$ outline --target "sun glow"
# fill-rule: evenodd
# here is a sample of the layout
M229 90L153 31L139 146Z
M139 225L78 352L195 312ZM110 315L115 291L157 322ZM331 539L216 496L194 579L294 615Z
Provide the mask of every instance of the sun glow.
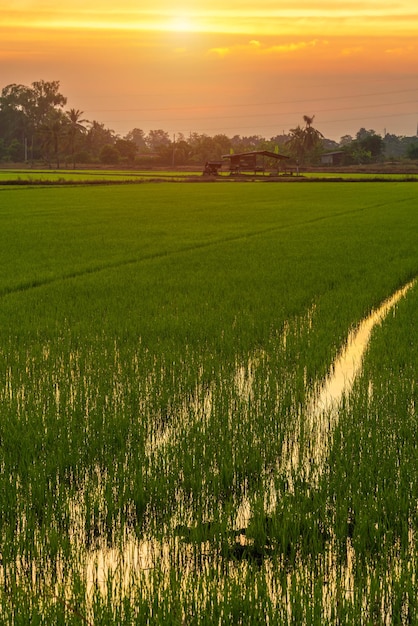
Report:
M190 17L186 15L180 15L173 18L169 23L169 30L176 32L192 32L196 30L196 24L192 21Z

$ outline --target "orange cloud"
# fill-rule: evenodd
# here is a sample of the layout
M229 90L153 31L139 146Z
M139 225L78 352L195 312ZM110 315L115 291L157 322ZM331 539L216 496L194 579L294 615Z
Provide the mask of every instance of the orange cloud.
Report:
M352 47L344 48L341 51L341 55L346 57L357 56L363 53L364 51L364 47L362 46L356 46Z
M386 49L385 52L386 55L398 57L411 56L416 51L416 47L412 45L408 45L410 46L405 46Z
M231 48L225 47L219 47L217 48L212 48L209 50L209 54L214 54L220 57L224 57L230 54L231 52Z
M310 41L306 41L292 42L285 44L277 45L266 48L263 52L267 54L276 54L291 53L316 47L321 46L329 46L327 41L312 40Z
M313 40L307 41L293 41L277 44L263 44L257 40L252 40L244 44L240 42L234 45L224 47L210 48L209 53L219 54L219 56L225 56L228 54L253 54L272 55L292 53L309 49L328 46L328 41Z

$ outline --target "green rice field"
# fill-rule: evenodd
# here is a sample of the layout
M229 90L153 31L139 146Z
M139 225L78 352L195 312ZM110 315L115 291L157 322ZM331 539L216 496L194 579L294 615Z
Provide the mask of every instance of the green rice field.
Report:
M0 186L0 623L14 625L252 625L417 624L418 426L418 186L406 182L346 184L160 184L84 186ZM314 415L311 408L348 337L369 314L405 285L409 288L380 323L375 325L357 377L335 406Z
M38 169L26 168L24 169L0 169L0 185L11 184L19 185L62 184L102 184L106 182L123 183L143 182L157 179L160 180L180 181L197 175L201 176L201 172L185 172L150 170L143 170L83 169L79 170L67 169Z
M107 169L39 169L27 167L23 169L0 169L0 185L57 185L78 184L131 183L138 183L155 181L188 182L192 180L206 182L202 174L202 168L190 170L171 170L159 169L143 170L133 169L127 170ZM400 171L375 173L369 172L350 172L316 171L302 172L298 175L287 176L287 179L302 181L318 180L323 181L333 180L344 181L379 181L383 182L388 181L418 181L418 173L403 172L400 166ZM279 178L268 172L255 174L249 171L241 175L242 179L262 181L267 182L280 180L286 174L280 174ZM217 182L233 180L237 177L230 176L229 170L220 170Z

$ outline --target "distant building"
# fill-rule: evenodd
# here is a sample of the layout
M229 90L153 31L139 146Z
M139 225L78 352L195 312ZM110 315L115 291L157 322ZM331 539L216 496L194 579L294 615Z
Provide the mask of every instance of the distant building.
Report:
M328 166L334 166L343 164L344 156L344 151L333 151L331 152L326 152L321 155L321 165Z

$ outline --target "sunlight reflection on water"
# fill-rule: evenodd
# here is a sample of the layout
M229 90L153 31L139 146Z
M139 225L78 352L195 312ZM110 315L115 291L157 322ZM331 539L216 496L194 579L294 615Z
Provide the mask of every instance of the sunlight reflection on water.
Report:
M276 471L286 476L289 492L293 490L292 476L302 476L313 489L317 486L325 468L334 433L339 421L339 409L343 400L348 398L356 378L360 374L364 357L373 329L382 322L403 296L417 283L414 279L395 293L361 322L348 336L346 343L333 363L325 380L311 396L305 407L300 410L284 443L281 457L277 461ZM157 568L167 573L175 562L181 565L184 576L196 571L196 557L204 574L203 562L222 561L222 556L216 557L206 540L195 546L176 537L166 541L149 536L137 537L127 532L120 547L104 548L101 543L94 549L87 549L85 553L84 570L90 595L97 587L105 595L110 580L119 585L121 592L127 591L132 584L139 580L144 587L152 590L152 571ZM145 457L151 462L154 457L165 455L166 447L186 429L197 423L209 422L213 408L214 389L197 384L194 390L181 406L176 420L161 420L161 428L151 432L145 446ZM256 373L266 355L262 350L258 350L244 364L237 363L233 378L234 394L243 404L253 402L257 391L255 385ZM353 572L354 550L347 538L347 564L342 572L330 565L327 570L329 595L337 588L337 576L343 575L346 589L353 589ZM244 496L237 506L234 530L247 528L254 514L251 501ZM84 512L81 505L70 507L74 543L83 536ZM281 496L276 490L273 479L269 487L269 478L265 477L268 496L265 511L267 515L273 513ZM103 476L97 468L97 501L105 500L102 492ZM12 398L12 373L10 369L6 378L5 396ZM54 397L58 413L61 402L61 392L58 382L54 387ZM76 380L67 399L72 406L75 401ZM234 539L242 545L248 545L248 538L243 533ZM23 403L25 391L23 387L14 392ZM285 350L288 330L285 326L281 339ZM182 521L175 512L172 521L172 528ZM334 556L328 545L326 556L332 563ZM415 538L411 538L411 551L415 544ZM5 580L0 568L0 583ZM243 564L235 563L237 572ZM181 492L177 504L181 508ZM307 322L312 324L312 315ZM304 572L302 563L299 572Z
M292 491L292 475L302 471L306 480L315 487L323 471L331 444L333 432L338 423L339 412L338 408L344 397L348 396L356 377L360 373L364 356L374 327L380 324L397 303L416 284L415 279L395 293L376 310L372 311L349 336L345 345L330 368L329 374L316 395L311 399L306 408L299 413L293 434L284 445L282 458L278 463L278 469L288 475L289 491ZM139 568L143 571L157 566L169 569L172 558L173 545L151 539L140 541L134 540L126 540L124 552L112 550L104 551L100 549L92 554L88 565L88 578L92 581L106 581L110 571L114 574L122 562L124 571L119 573L124 578ZM248 359L248 367L237 365L235 380L236 390L240 396L251 398L254 373L263 354L259 351ZM235 525L235 529L246 528L252 517L251 502L244 496L238 509ZM211 396L207 393L201 408L194 407L194 414L211 413ZM352 579L351 562L353 558L352 551L348 541L349 562L344 575L347 580L347 588L352 588ZM273 511L277 504L278 495L271 485L267 514ZM161 439L153 442L158 447L166 442L167 432ZM188 551L192 562L191 548L183 546L184 557ZM245 535L236 539L245 544L246 540ZM298 436L303 427L303 437ZM180 546L176 538L176 550ZM196 393L194 403L200 394Z
M302 466L305 479L316 484L324 468L332 440L332 434L338 423L339 413L339 407L344 397L348 397L357 376L361 370L364 355L370 340L372 331L376 325L380 324L399 301L415 284L417 280L413 280L397 291L380 306L377 310L373 310L360 324L357 328L351 331L345 345L331 366L328 376L322 386L305 409L299 416L296 432L300 431L303 425L304 438L296 437L289 440L289 446L287 452L286 470L291 481L292 470Z

